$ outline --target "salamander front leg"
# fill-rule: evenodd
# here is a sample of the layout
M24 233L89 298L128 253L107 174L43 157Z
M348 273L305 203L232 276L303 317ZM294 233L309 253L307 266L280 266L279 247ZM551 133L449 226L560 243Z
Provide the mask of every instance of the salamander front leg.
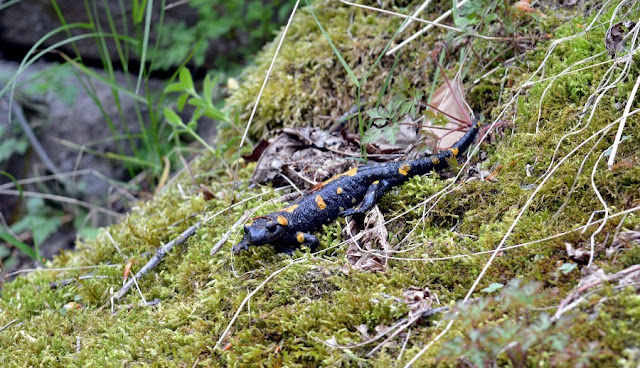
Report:
M363 199L360 204L353 208L347 209L339 213L340 216L351 216L357 214L363 214L370 210L383 195L387 191L393 186L390 181L384 179L373 182L369 187Z
M277 246L276 248L278 252L285 253L290 255L294 253L296 249L302 245L306 245L310 248L312 252L316 250L320 243L316 236L308 233L298 232L295 236L295 238L297 245L292 245L290 244L282 246Z

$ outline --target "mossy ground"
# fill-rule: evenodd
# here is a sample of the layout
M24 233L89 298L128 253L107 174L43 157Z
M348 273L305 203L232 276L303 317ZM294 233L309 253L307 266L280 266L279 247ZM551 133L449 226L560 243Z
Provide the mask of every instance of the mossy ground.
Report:
M373 336L377 326L389 326L408 315L408 306L395 300L410 286L429 287L443 305L453 305L464 297L491 255L473 253L491 250L500 242L551 162L556 143L577 121L581 110L608 68L604 65L558 79L541 102L546 83L535 84L523 92L515 110L517 118L495 144L482 147L487 154L484 169L500 168L495 181L469 181L443 197L424 220L422 208L410 209L451 183L437 176L418 177L383 197L380 206L388 219L409 209L401 219L388 224L393 244L418 224L407 245L426 244L400 256L407 258L427 258L470 255L439 261L390 260L387 273L342 273L345 247L329 248L340 241L341 219L317 232L326 253L313 258L303 249L295 257L308 257L274 277L252 297L224 340L225 351L213 348L243 300L270 275L293 261L265 246L232 258L229 249L236 233L219 253L210 257L210 249L244 212L279 196L272 188L240 186L233 195L235 202L250 199L212 218L194 236L167 255L161 265L138 282L146 300L159 299L157 307L121 309L112 315L108 301L110 290L121 286L124 264L133 259L138 270L158 246L171 240L199 219L223 210L231 203L232 176L207 157L193 165L197 180L209 186L218 197L207 202L181 178L182 190L175 186L134 210L123 223L104 229L98 237L55 259L49 267L102 266L89 272L104 277L82 280L53 290L48 283L88 274L87 270L35 272L4 284L0 301L0 327L17 318L18 322L0 333L0 364L4 366L120 366L127 365L184 366L330 366L339 365L386 366L395 365L405 337L399 337L371 358L363 358L374 345L335 350L323 342L332 338L344 345L364 340L355 327L364 324ZM528 366L573 365L583 361L604 366L632 361L640 348L640 299L633 289L604 288L553 325L545 319L578 283L582 266L565 274L559 268L569 262L564 243L587 247L592 229L584 233L576 232L536 244L507 250L495 259L473 296L484 300L461 308L454 327L417 362L420 367L497 361L501 366L523 361ZM302 12L290 31L294 41L285 44L274 75L258 110L253 136L280 125L302 125L347 111L354 95L344 73L308 13ZM602 208L591 188L591 170L601 153L613 143L613 129L601 142L586 145L569 158L544 185L509 237L506 246L542 239L584 225L593 211ZM316 6L319 17L336 44L361 57L370 60L380 52L398 21L341 6ZM635 116L628 119L624 134L629 137L619 148L617 161L627 163L608 171L601 160L593 181L614 213L640 205L640 167L637 150L640 139L640 120ZM556 155L556 161L620 115L615 103L624 101L640 72L640 58L635 57L628 77L618 83L599 106L590 125L580 133L566 138ZM559 45L546 62L546 75L555 75L577 61L604 51L604 26ZM257 91L273 51L273 45L259 56L240 90L229 100L244 122L247 103ZM448 317L438 315L414 324L400 363L405 363L441 331ZM512 85L521 84L543 59L548 42L528 52L510 71ZM634 247L607 259L603 253L597 256L594 264L612 273L640 262L640 247ZM617 229L638 229L640 217L633 214L611 218L595 241L609 244ZM428 52L417 46L398 61L417 88L428 88L428 79L407 59ZM575 15L561 25L550 19L543 26L553 28L555 38L576 34L590 21ZM389 66L383 63L364 96L375 100ZM519 278L521 282L492 293L477 291L494 283L508 284ZM488 78L474 96L478 98L502 83ZM122 306L141 301L135 289L117 304ZM495 98L485 112L490 118L501 110ZM241 165L240 179L248 179L254 165ZM504 342L519 341L521 356L513 349L506 351ZM281 207L279 202L261 206L258 215ZM538 106L543 106L539 128L536 133ZM121 250L122 256L116 251L107 231ZM577 172L586 156L585 171Z

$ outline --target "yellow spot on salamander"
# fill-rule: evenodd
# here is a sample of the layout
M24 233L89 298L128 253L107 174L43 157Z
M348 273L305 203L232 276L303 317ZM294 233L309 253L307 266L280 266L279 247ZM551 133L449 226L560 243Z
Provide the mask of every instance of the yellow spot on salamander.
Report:
M315 198L316 203L318 207L320 210L324 210L326 208L326 204L323 199L322 196L318 195Z
M253 222L253 220L249 221L244 225L248 226L252 226Z
M399 173L404 176L408 175L409 172L411 168L408 164L402 164L398 170Z
M295 205L291 205L283 210L289 213L294 213L292 212L296 211L294 210L300 206L297 204L293 204Z
M277 220L278 223L283 226L287 226L288 224L288 220L283 216L279 215L276 220Z
M451 148L450 151L452 152L453 156L457 156L459 152L458 148Z
M343 189L342 187L338 187L336 191L338 195L342 194L343 193Z
M436 165L440 163L440 160L437 158L435 157L431 159L432 163Z
M376 184L379 184L379 180L377 180L373 182L374 186Z
M297 240L300 244L304 243L304 233L300 232L299 231L296 235L296 238Z
M350 168L349 170L342 174L342 175L349 176L355 176L357 174L358 168L356 167L352 167L354 168Z

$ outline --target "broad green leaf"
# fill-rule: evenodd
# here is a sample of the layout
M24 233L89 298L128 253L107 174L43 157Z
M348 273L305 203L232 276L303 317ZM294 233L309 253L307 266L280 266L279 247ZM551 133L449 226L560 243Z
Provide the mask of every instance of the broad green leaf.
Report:
M184 93L178 98L177 103L177 107L178 111L182 111L183 110L189 96L187 93Z
M182 126L184 125L181 119L178 114L177 114L172 110L168 108L165 107L163 110L164 115L168 123L173 126L178 127Z
M487 293L492 293L504 287L504 284L498 283L493 283L480 291Z
M180 70L179 76L179 80L181 84L185 90L190 90L195 91L193 82L192 77L188 68L184 67Z
M365 113L369 115L372 119L381 119L385 118L386 115L383 108L372 108L365 111Z
M228 119L225 113L213 107L209 106L204 111L205 115L213 119L226 121Z
M165 89L165 93L176 92L181 92L185 90L186 89L183 85L182 82L174 82L176 83L169 84Z
M565 275L573 271L577 266L577 264L573 263L564 263L557 269L560 271Z

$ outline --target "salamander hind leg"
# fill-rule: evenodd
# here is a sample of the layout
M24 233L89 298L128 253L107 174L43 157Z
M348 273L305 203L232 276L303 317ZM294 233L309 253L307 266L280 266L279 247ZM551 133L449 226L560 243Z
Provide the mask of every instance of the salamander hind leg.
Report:
M369 187L361 203L354 207L340 212L339 215L344 217L353 215L358 214L363 214L370 210L383 195L387 191L394 185L388 180L383 179L378 181L373 182Z

